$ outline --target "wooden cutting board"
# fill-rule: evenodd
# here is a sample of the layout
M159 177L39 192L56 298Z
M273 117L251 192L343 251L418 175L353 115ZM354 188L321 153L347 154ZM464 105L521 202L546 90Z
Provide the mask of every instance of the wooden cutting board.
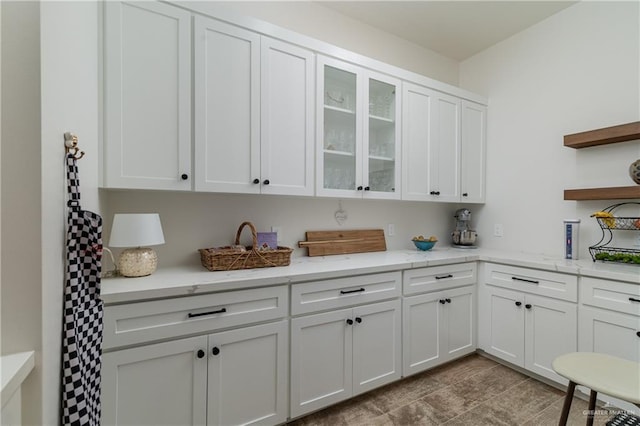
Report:
M366 230L315 231L306 231L306 241L300 241L297 246L308 248L308 256L318 256L367 252L386 251L386 243L383 229L368 229Z

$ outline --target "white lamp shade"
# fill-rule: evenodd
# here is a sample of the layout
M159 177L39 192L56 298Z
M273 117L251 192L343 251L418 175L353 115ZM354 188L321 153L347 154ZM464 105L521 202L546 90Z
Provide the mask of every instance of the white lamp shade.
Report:
M156 213L151 214L115 214L114 217L109 242L109 246L114 247L143 247L164 244L165 242L159 215Z

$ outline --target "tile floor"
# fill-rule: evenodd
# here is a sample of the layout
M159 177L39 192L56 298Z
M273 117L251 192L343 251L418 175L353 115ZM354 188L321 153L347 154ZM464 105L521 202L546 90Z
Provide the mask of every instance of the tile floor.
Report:
M290 422L291 426L328 425L332 426L427 425L456 425L465 426L498 425L549 426L558 424L564 398L564 392L482 356L474 354L423 373L418 374ZM568 425L584 425L586 421L587 402L574 397ZM614 414L601 407L596 414L594 425L603 426Z

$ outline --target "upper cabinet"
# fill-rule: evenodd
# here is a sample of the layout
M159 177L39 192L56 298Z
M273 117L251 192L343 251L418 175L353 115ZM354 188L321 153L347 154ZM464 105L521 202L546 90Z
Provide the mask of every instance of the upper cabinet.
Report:
M103 186L110 188L125 188L187 190L191 188L191 15L186 11L160 3L148 2L105 2L105 42L104 79L105 115L103 153Z
M195 132L195 189L201 191L303 195L313 195L313 112L314 56L312 52L215 20L197 16L195 20L194 50Z
M403 185L402 198L408 200L480 203L484 202L484 188L486 135L486 107L418 85L403 83Z
M317 62L318 81L317 96L317 148L316 152L317 194L325 196L396 199L400 198L399 182L400 174L400 110L399 93L400 81L342 61L319 56Z

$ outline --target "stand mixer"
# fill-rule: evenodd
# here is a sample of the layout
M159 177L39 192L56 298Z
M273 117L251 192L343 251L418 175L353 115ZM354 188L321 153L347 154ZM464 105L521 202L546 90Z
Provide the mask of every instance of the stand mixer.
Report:
M456 219L456 227L452 234L453 247L464 248L477 248L474 244L477 238L477 234L476 231L470 228L471 213L469 209L464 208L456 211L454 215Z

